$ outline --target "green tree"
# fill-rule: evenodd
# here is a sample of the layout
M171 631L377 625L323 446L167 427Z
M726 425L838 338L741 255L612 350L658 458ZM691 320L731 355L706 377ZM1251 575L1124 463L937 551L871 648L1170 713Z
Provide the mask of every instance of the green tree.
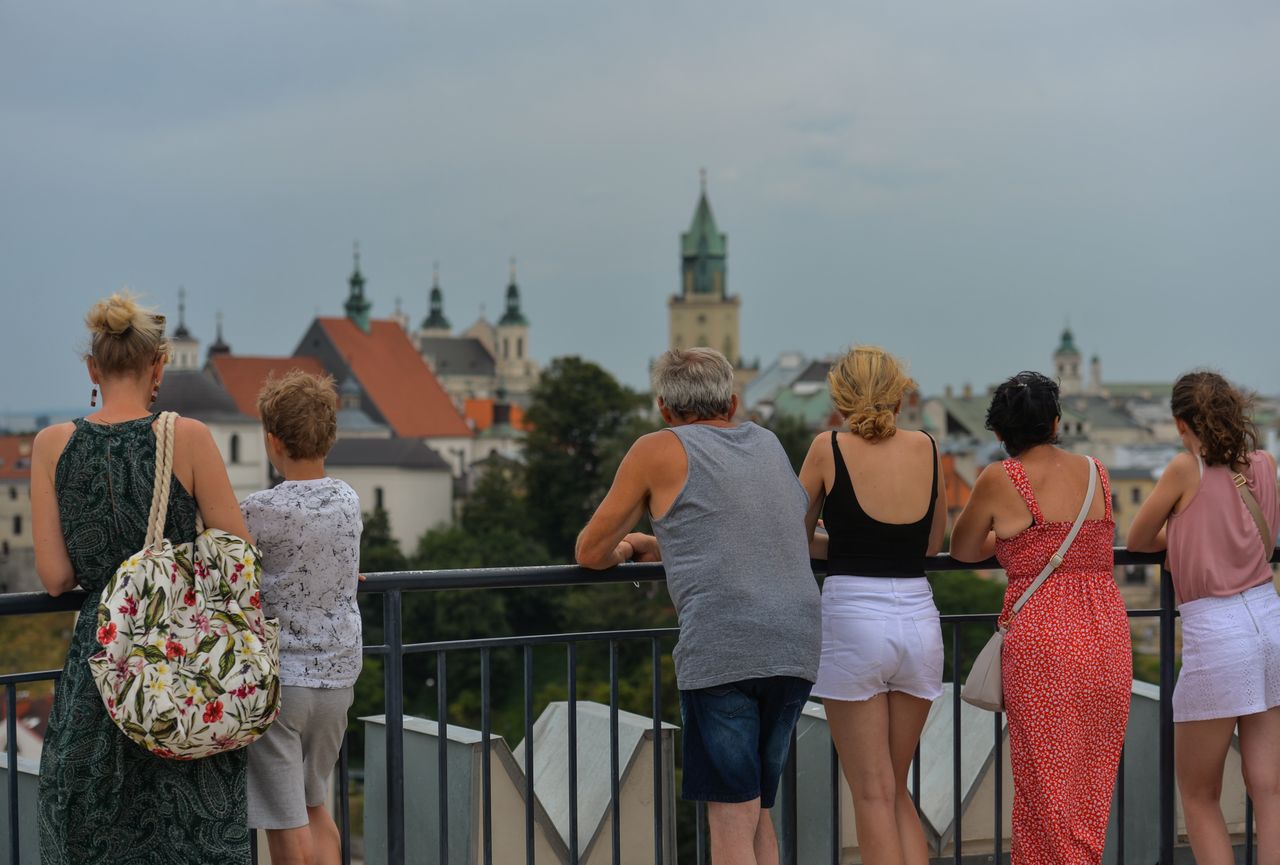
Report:
M1002 606L1005 590L1004 583L984 577L972 571L936 572L929 575L936 605L942 615L973 613L998 613ZM943 634L945 653L944 679L952 679L953 634L950 628L958 626L961 652L961 682L968 672L974 660L994 631L992 625L981 623L944 626Z
M814 438L814 432L808 428L803 418L798 416L784 413L775 413L765 426L776 435L785 450L794 470L798 474Z
M525 418L531 428L525 444L529 508L536 537L556 560L571 560L576 537L613 478L605 473L609 444L616 432L639 414L647 400L621 384L600 366L575 356L554 359L542 375Z

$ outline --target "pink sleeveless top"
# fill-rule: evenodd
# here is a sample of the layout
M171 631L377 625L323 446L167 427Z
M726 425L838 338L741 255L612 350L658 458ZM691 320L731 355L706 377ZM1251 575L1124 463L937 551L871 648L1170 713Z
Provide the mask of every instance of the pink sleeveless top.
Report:
M1200 487L1184 511L1170 515L1167 527L1168 556L1178 603L1183 603L1210 596L1230 596L1271 581L1272 574L1256 524L1234 485L1232 471L1226 466L1206 466L1202 462ZM1280 525L1280 499L1270 463L1260 450L1251 454L1244 475L1273 536Z

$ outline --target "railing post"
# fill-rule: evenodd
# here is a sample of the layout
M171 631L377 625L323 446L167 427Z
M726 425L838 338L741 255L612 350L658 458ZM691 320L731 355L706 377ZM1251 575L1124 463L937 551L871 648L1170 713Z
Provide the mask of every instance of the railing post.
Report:
M18 865L20 852L19 833L18 778L17 755L17 713L16 686L9 683L6 687L6 707L7 711L6 726L7 785L9 818L10 862L14 865Z
M789 739L788 755L782 778L782 837L780 841L780 857L781 865L798 865L798 831L797 814L798 780L797 735L794 726Z
M403 663L402 598L399 590L389 590L384 595L384 632L387 649L384 670L384 707L386 714L385 730L387 803L387 865L405 865L404 804L403 699Z
M1174 596L1171 573L1161 568L1161 590L1159 678L1159 861L1160 865L1172 865L1177 831L1176 823L1172 694L1174 686L1175 616Z

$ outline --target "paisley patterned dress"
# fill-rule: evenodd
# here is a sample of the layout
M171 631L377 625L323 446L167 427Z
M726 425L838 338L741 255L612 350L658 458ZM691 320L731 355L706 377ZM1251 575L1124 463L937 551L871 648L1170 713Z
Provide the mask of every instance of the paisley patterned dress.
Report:
M56 694L41 757L38 816L42 865L171 865L175 863L237 865L249 862L249 839L246 817L246 758L242 750L190 762L157 758L119 732L109 718L90 675L87 659L99 650L95 635L96 611L104 585L122 561L144 545L155 469L155 439L149 417L112 425L101 425L79 420L56 468L55 486L64 538L77 580L89 595L81 609ZM195 538L196 503L176 479L172 486L165 536L176 543Z
M1102 856L1114 787L1129 714L1132 671L1131 638L1124 603L1113 578L1114 526L1108 475L1099 462L1100 486L1096 493L1106 501L1104 519L1086 519L1062 562L1016 615L1005 637L1002 666L1012 769L1015 785L1012 819L1012 864L1017 865L1098 865ZM1032 525L1012 538L996 541L996 556L1009 578L1001 619L1007 620L1016 601L1036 578L1069 533L1073 521L1046 522L1021 462L1009 459L1002 464L1033 516Z

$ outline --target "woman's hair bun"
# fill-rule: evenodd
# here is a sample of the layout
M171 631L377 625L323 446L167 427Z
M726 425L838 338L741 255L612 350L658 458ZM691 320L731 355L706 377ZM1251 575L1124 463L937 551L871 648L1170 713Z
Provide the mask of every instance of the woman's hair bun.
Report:
M93 359L102 375L113 375L126 373L135 374L156 363L167 360L169 345L164 335L165 317L141 306L134 295L127 291L121 291L97 302L86 315L85 322L90 334L90 348L87 356Z
M86 323L90 331L95 334L119 336L124 334L129 330L152 319L153 313L141 308L132 294L127 291L121 291L101 300L93 306L86 317Z

